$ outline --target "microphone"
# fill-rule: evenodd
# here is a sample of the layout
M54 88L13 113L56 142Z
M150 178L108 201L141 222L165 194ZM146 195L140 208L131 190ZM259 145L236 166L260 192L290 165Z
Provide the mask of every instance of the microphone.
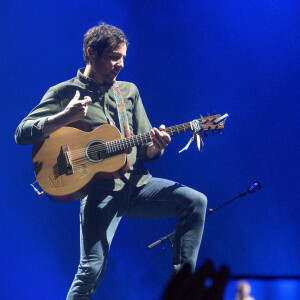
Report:
M250 186L249 187L247 191L249 193L253 193L262 188L260 187L262 186L260 182L255 182Z

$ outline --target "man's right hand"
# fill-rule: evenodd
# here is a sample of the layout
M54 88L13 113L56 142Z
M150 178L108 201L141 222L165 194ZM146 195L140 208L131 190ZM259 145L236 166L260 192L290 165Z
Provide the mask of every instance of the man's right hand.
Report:
M80 92L77 90L74 97L67 106L64 111L64 115L65 119L68 123L72 123L77 121L81 119L86 116L88 108L88 104L92 102L91 98L89 96L85 96L83 100L79 100L80 96Z
M86 116L88 108L88 104L92 102L91 98L89 96L85 96L83 100L79 100L80 96L80 92L77 90L74 97L63 111L55 115L49 117L45 120L43 131L44 137L48 137L52 133L62 127L74 122L78 121Z

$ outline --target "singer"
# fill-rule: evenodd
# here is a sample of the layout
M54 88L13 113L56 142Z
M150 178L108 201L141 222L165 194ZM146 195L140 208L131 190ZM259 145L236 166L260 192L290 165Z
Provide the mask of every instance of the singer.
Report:
M41 101L18 126L15 135L16 142L21 145L32 144L47 138L51 138L51 134L63 126L71 126L83 130L94 129L100 125L109 123L116 126L128 136L151 132L151 142L138 148L133 148L129 156L129 170L122 178L113 180L104 180L95 185L90 193L85 197L81 199L80 218L80 264L66 299L91 299L102 277L106 264L111 243L116 230L122 217L146 218L159 219L176 216L178 220L175 232L172 263L173 272L177 273L187 261L194 269L195 267L203 232L207 199L202 193L170 180L152 177L144 165L157 159L161 156L171 140L170 136L164 131L164 124L157 129L151 126L146 113L137 87L132 83L121 81L116 81L119 72L123 69L126 56L128 43L127 38L121 29L103 23L88 30L84 37L83 48L83 55L86 66L78 70L76 77L51 87L46 93ZM116 93L122 98L126 111L122 113L116 104ZM156 102L148 105L157 105Z

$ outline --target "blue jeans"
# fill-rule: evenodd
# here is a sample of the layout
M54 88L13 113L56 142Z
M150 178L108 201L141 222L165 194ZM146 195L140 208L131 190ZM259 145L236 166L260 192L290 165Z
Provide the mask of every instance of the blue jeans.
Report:
M195 268L198 253L203 232L206 210L207 201L206 196L197 191L169 180L151 177L147 184L142 187L138 188L128 185L121 191L115 192L94 189L90 194L81 200L80 219L80 248L81 256L78 270L68 294L67 299L91 299L102 277L106 265L109 249L114 235L122 216L133 218L140 218L159 219L177 216L178 220L175 232L172 261L173 267L173 272L177 272L184 263L188 262Z

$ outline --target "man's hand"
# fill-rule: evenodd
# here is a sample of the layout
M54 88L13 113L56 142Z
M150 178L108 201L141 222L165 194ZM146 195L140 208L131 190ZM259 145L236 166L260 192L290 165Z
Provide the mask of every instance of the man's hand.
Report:
M160 151L164 149L171 141L171 139L168 133L165 132L165 125L161 125L159 128L159 130L156 128L152 128L150 132L150 135L152 142L148 147L147 150L147 155L149 158L153 158L158 155Z
M45 138L55 131L62 127L79 120L86 116L88 107L88 104L92 102L91 98L89 96L85 96L83 100L79 100L80 96L80 92L77 90L75 95L74 97L63 111L55 115L48 117L44 125L43 133Z
M64 111L64 116L67 122L70 123L78 121L87 115L88 104L92 102L91 98L89 96L85 96L83 100L79 100L80 96L80 92L77 90L75 95L74 97L67 106Z

